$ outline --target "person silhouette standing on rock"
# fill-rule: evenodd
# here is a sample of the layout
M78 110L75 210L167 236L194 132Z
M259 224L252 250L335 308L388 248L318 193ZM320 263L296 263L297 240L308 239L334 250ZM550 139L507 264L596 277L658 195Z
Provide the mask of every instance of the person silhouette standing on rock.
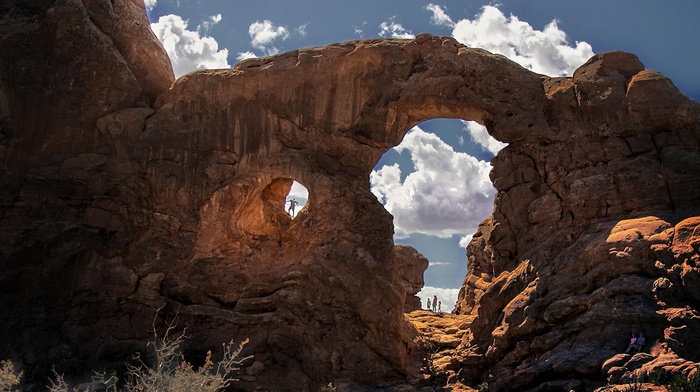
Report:
M292 199L287 202L290 204L288 211L288 213L292 216L294 216L295 208L298 203L293 197Z
M435 296L433 297L432 306L432 310L435 312L437 309L437 305L438 299L437 301L437 296Z
M437 311L440 312L441 312L441 301L438 301Z
M428 310L431 310L431 302L429 298L426 301L426 306Z

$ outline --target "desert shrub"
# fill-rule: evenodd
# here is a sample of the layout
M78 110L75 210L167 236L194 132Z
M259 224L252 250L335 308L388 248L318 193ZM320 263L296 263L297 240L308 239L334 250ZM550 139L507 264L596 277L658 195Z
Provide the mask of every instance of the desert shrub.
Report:
M621 391L626 392L640 392L648 390L644 386L644 380L646 374L638 370L633 372L629 372L622 377L621 381L624 383L622 387Z
M173 336L174 322L168 325L166 330L162 336L157 335L154 321L154 339L146 346L154 351L154 361L149 365L137 354L134 358L134 362L126 366L126 373L123 380L117 380L116 376L107 377L103 374L98 374L91 386L82 388L70 388L61 375L55 373L55 379L51 381L50 392L92 392L98 390L133 392L214 392L222 390L235 380L233 376L235 371L240 368L241 362L249 358L240 358L240 354L248 339L235 347L232 341L223 345L223 358L215 363L212 359L211 351L208 352L204 364L197 369L189 362L185 360L180 348L185 339L185 332Z
M334 386L332 382L325 386L321 387L320 391L323 392L336 392L338 389Z
M233 374L240 366L241 361L239 357L243 347L249 340L243 342L235 349L232 342L223 345L223 358L216 363L211 360L211 350L207 354L204 364L197 369L190 363L185 360L179 349L184 339L184 333L173 338L169 336L173 328L169 327L164 336L148 344L154 346L155 356L155 363L149 367L140 357L136 357L137 364L128 366L125 378L125 391L173 392L215 392L221 390L234 381Z
M434 342L425 339L422 343L422 347L424 351L423 364L423 371L427 373L431 377L437 377L437 370L434 361L436 356L439 351L439 346Z
M654 384L659 386L664 385L670 382L671 378L669 372L662 368L657 368L650 372L648 376L650 382Z
M688 377L687 377L682 374L674 374L667 388L671 392L700 392L700 368L699 366L695 373Z
M91 386L77 387L71 388L65 380L63 376L54 370L54 379L49 380L51 384L48 388L49 392L94 392L95 388ZM113 378L106 379L103 374L98 374L94 379L92 385L96 384L103 387L99 390L116 391L116 385L115 387L116 378L112 377Z
M14 367L13 363L9 360L5 360L0 362L0 392L7 392L14 391L16 387L19 383L22 376L22 372L17 371Z

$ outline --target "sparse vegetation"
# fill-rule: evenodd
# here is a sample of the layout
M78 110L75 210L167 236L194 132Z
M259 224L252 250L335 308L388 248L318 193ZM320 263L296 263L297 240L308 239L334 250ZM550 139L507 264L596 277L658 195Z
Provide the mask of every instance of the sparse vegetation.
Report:
M63 376L54 370L54 379L50 380L51 386L49 386L49 392L92 392L96 390L92 387L88 386L82 388L78 387L71 388L65 380ZM105 391L117 391L115 383L117 381L116 377L112 377L106 380L103 374L98 374L99 377L95 380L95 384L100 385Z
M671 379L670 373L662 368L657 368L648 374L649 381L655 385L665 385L669 383Z
M171 338L174 326L170 324L162 337L156 337L149 345L154 348L155 356L155 363L150 367L137 355L135 365L128 365L125 383L124 391L175 392L185 391L214 392L224 388L234 381L233 372L239 368L242 360L239 356L248 339L235 348L232 341L223 345L223 358L215 364L212 360L210 350L207 354L204 364L198 369L185 360L179 349L185 338L184 332Z
M486 382L483 382L477 386L477 390L480 392L488 392L490 391L489 386L490 385Z
M627 392L642 392L647 390L643 385L644 378L644 374L636 371L623 377L622 381L626 383L624 385L620 391Z
M0 363L0 392L10 392L16 390L15 388L20 382L22 376L22 372L18 372L14 367L13 363L9 360L5 360Z
M658 368L647 374L636 372L628 374L622 378L623 387L619 390L626 392L634 392L651 390L643 385L645 381L654 385L663 386L670 392L700 392L700 366L693 374L689 376L679 373L672 373L661 368Z
M423 365L423 371L427 374L432 378L437 377L437 370L434 364L434 359L439 350L439 348L436 343L429 340L423 340L422 345L424 350Z
M184 332L173 336L174 324L169 324L163 336L158 336L154 327L154 338L146 347L152 349L154 354L153 364L148 365L138 354L134 358L134 363L126 365L126 375L122 381L115 376L107 377L105 373L97 374L92 383L77 387L70 386L61 374L55 373L48 388L49 392L92 392L96 391L151 392L214 392L222 390L235 381L234 373L247 358L240 358L241 352L248 339L235 347L232 341L223 345L223 358L217 362L212 361L212 351L208 352L203 365L197 368L185 359L179 348L186 338ZM16 371L11 361L1 361L0 366L0 392L14 392L19 384L23 373Z
M336 392L337 390L337 389L333 384L332 382L325 386L321 387L320 391L323 392Z
M667 386L667 389L671 392L700 392L700 367L698 367L694 373L688 377L682 374L672 374L670 382Z

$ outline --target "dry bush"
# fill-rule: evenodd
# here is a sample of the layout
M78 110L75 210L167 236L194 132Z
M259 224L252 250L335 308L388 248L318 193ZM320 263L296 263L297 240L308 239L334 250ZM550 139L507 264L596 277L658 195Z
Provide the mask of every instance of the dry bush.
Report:
M240 358L240 354L248 339L234 347L233 341L223 345L223 358L215 363L212 359L210 350L203 365L197 369L185 359L179 348L185 339L185 332L173 336L175 321L168 325L166 330L162 336L157 335L154 320L154 340L148 343L148 347L152 347L155 355L153 363L149 366L138 354L134 358L134 364L128 364L126 374L122 383L114 376L106 378L105 374L98 374L94 382L87 387L70 388L61 375L56 374L56 380L51 381L50 392L92 392L98 390L133 392L215 392L226 388L231 382L236 380L233 376L235 371L240 368L240 363L250 357ZM118 390L117 384L122 385Z
M185 338L184 332L174 337L170 336L174 325L169 325L164 335L150 343L155 349L155 363L149 367L140 357L136 357L137 365L129 365L127 369L125 391L172 392L215 392L221 390L229 385L231 381L235 381L233 374L240 366L241 362L247 358L238 358L248 338L235 349L232 341L227 344L223 344L223 358L215 364L211 358L211 351L208 352L204 363L199 369L195 369L193 365L185 360L179 349Z
M96 387L90 386L77 387L71 388L67 383L62 375L57 373L54 368L54 375L55 379L50 380L51 384L48 388L49 392L94 392ZM97 384L97 385L102 387L101 390L107 389L108 391L111 385L108 380L101 379L97 378L92 384L93 385ZM117 389L112 389L115 391Z
M11 361L5 360L0 362L0 392L10 392L15 390L15 388L19 383L22 376L22 372L18 372L14 367Z

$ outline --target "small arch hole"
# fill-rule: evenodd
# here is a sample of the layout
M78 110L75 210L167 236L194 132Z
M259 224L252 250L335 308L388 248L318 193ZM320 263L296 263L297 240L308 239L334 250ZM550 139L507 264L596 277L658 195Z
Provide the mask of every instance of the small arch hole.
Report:
M306 205L308 203L309 195L308 189L303 185L297 181L293 181L292 185L286 197L284 206L286 213L290 215L294 219L299 213Z

